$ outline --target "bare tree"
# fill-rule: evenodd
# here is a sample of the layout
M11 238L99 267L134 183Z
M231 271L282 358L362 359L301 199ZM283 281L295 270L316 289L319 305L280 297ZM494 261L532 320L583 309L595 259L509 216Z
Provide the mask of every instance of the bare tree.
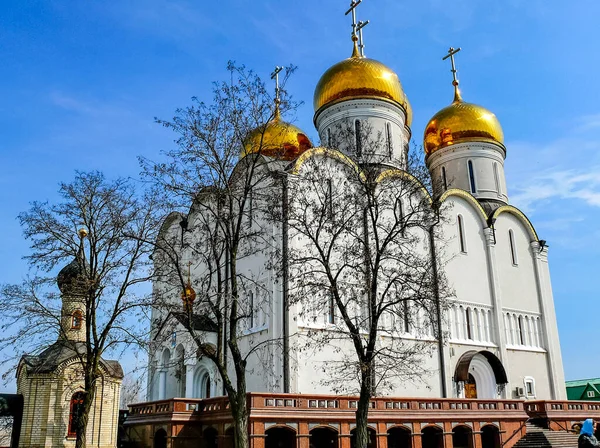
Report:
M134 184L124 179L109 181L99 172L77 173L73 182L60 184L60 201L55 204L44 202L33 202L30 210L18 215L25 236L31 243L31 253L25 257L31 269L31 275L20 285L4 285L1 290L0 313L3 317L0 350L12 353L13 360L25 354L38 352L58 335L60 343L70 347L78 358L84 378L84 394L82 411L76 420L76 448L85 447L88 418L96 392L97 379L102 375L101 366L102 358L105 353L145 343L147 339L145 312L150 300L139 286L150 280L152 272L148 257L152 247L144 242L154 239L158 228L157 204L150 195L139 194ZM69 263L68 268L74 278L62 279L71 294L76 292L77 301L83 308L77 318L82 320L81 338L73 340L69 335L71 316L65 314L66 291L62 297L56 290L56 276L52 274L55 269Z
M445 279L438 268L433 240L440 214L425 185L431 184L424 164L406 153L392 161L382 138L363 123L362 136L356 137L353 130L340 126L334 134L340 142L356 142L355 157L349 158L334 149L317 149L288 178L290 200L285 221L289 227L290 243L287 259L290 275L290 303L297 306L299 321L297 345L304 350L330 350L330 360L325 362L323 383L338 393L359 393L356 420L356 447L366 448L368 439L367 420L371 396L391 390L402 381L417 381L425 375L424 359L441 347L431 340L441 341L441 317L448 293Z
M164 200L174 211L167 220L155 245L154 259L159 280L155 286L155 310L154 335L161 330L165 320L174 315L194 341L200 356L210 359L216 367L229 401L234 424L235 447L248 447L247 377L250 359L260 360L272 356L269 347L278 343L279 336L251 332L259 315L268 315L270 304L268 294L260 294L266 287L260 280L261 272L268 268L260 255L271 249L272 242L260 219L260 207L272 193L275 183L274 173L285 165L276 158L264 157L268 136L278 131L279 113L296 107L290 101L277 95L275 105L262 80L253 72L229 63L230 81L215 84L210 105L196 100L193 106L180 110L172 121L158 121L178 135L176 148L166 152L167 163L157 163L141 160L146 177L165 194ZM183 303L171 299L179 296L183 299ZM289 67L286 78L293 70Z

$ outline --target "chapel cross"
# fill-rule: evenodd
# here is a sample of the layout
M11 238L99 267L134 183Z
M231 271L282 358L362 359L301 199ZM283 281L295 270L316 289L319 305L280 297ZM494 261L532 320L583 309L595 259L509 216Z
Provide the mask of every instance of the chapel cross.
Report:
M364 57L364 45L362 28L369 24L369 20L365 21L359 21L356 28L359 33L359 46L360 52L362 57Z
M457 72L455 64L454 55L458 53L461 49L460 47L456 49L449 47L448 54L443 57L442 60L446 60L446 59L450 58L451 62L451 70L453 77L453 81L452 83L455 88L455 101L460 101L460 94L458 88L459 82L456 75Z
M280 96L279 77L279 73L283 70L283 66L276 66L274 70L271 75L271 79L275 79L275 104L278 112L279 105L281 101L280 100Z

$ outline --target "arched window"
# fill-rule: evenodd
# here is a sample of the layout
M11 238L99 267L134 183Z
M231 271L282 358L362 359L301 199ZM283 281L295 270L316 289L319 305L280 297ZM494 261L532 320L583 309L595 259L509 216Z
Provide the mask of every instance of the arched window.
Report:
M519 315L517 319L518 331L519 338L517 342L521 345L525 345L525 341L524 328L523 319L521 315Z
M444 166L442 166L441 171L443 188L445 192L448 189L446 173L446 170Z
M253 190L249 190L247 197L247 201L248 219L247 223L249 227L251 226L253 221L254 207L254 197Z
M495 184L496 190L499 195L501 194L500 187L498 172L498 165L495 161L493 164L493 169Z
M391 124L391 123L387 122L386 125L386 141L388 153L389 158L392 159L393 153L392 129Z
M405 235L405 221L404 216L403 205L401 199L397 198L395 202L394 212L395 222L396 225L399 226L400 232L400 234L403 238Z
M76 437L77 433L77 424L83 413L84 392L75 392L71 398L70 403L69 423L68 428L68 437Z
M406 333L410 333L410 307L408 302L409 301L405 299L403 302L403 320L404 332Z
M472 325L473 322L472 311L470 307L467 307L465 316L466 330L467 339L469 340L473 340L473 336Z
M362 155L362 138L361 125L361 121L357 119L354 123L355 127L355 135L356 149L356 153L357 157L361 157Z
M327 217L330 219L334 218L333 217L333 183L332 179L327 179L326 205L326 209Z
M330 128L327 128L326 134L327 136L327 146L331 148L333 146L332 143L332 137Z
M253 291L249 291L249 328L254 328L255 324L254 320L254 295Z
M460 250L463 254L467 252L466 242L463 219L462 215L458 215L457 218L458 231L459 241L459 246Z
M515 267L516 266L518 265L518 261L516 247L514 238L514 234L512 229L509 229L509 238L510 250L512 263Z
M476 193L476 185L473 164L471 160L469 160L468 163L468 169L469 179L470 183L471 193Z
M81 310L75 310L72 315L72 322L71 329L73 330L77 330L81 329L82 325L82 321L83 319Z
M327 322L330 324L335 324L336 322L336 318L335 314L336 308L335 300L333 291L330 290L328 294L328 309Z

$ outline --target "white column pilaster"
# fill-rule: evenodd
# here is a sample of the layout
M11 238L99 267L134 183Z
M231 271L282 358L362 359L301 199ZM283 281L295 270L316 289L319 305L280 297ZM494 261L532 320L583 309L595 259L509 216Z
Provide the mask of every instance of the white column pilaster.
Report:
M540 310L542 314L541 319L541 338L547 353L547 363L552 399L566 399L566 388L564 382L564 374L555 312L552 292L547 258L548 250L547 246L540 248L539 242L535 241L530 244L534 262L536 282Z
M191 360L186 362L185 369L185 379L186 385L185 394L185 398L194 398L194 374L196 362Z

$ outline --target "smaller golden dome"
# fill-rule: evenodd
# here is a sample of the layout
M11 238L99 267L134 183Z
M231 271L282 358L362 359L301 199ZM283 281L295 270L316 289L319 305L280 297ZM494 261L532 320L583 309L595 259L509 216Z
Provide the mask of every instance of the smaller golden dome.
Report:
M259 152L263 155L285 160L293 160L306 150L311 148L312 144L309 139L303 131L297 127L285 121L281 120L279 110L276 106L275 117L266 124L256 128L249 133L244 142L244 146L241 156Z
M187 303L192 303L195 301L196 297L196 293L189 282L188 282L181 294L181 300Z
M355 41L352 56L330 67L321 77L315 89L314 98L314 109L317 113L322 107L349 99L372 98L383 99L400 105L407 113L406 123L409 127L412 122L412 109L404 92L397 74L381 62L361 56Z
M464 102L456 89L455 98L452 104L444 108L434 115L427 125L424 134L424 149L427 156L442 148L459 142L476 141L486 141L503 145L504 139L502 128L495 114L481 106Z

